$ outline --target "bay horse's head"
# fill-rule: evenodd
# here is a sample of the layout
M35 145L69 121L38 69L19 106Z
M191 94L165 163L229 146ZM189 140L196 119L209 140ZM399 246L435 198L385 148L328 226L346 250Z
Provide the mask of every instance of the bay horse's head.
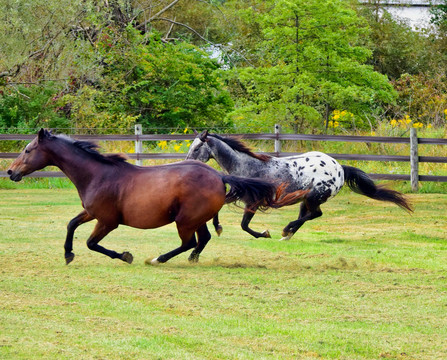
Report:
M196 137L191 145L187 154L186 159L191 159L198 160L202 162L206 162L212 157L211 150L207 143L209 141L208 136L208 130L204 130L203 132L199 134L195 131Z
M48 154L42 150L43 143L53 136L47 130L41 129L39 132L37 137L29 143L17 158L11 165L7 171L7 173L10 177L10 179L17 182L21 180L23 176L27 175L35 171L43 168L49 164Z

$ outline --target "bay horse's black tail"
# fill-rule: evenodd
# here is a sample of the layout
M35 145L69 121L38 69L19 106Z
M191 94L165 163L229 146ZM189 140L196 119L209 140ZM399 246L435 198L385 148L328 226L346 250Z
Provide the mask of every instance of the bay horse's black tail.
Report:
M343 165L345 179L345 183L355 192L369 197L376 200L392 202L406 210L412 212L413 210L407 199L403 194L397 191L389 189L381 185L376 185L372 179L364 172L357 168Z
M226 203L241 201L254 210L259 209L264 210L268 208L279 208L285 206L294 204L302 200L309 190L302 190L291 193L285 191L287 187L283 184L279 185L279 186L272 182L266 180L250 178L245 178L228 175L222 176L222 181L226 184L230 185L230 189L226 196Z

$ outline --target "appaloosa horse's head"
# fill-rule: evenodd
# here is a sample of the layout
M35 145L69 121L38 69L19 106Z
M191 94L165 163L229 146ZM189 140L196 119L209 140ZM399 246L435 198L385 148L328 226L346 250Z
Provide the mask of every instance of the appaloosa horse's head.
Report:
M185 159L191 159L198 160L202 162L206 162L212 157L212 153L211 149L207 144L209 140L208 137L208 130L204 130L203 132L199 134L195 130L196 137L190 147L187 155Z
M28 144L18 157L11 165L7 171L7 173L10 177L10 179L17 182L21 180L23 176L27 175L35 171L43 168L49 164L49 160L46 153L42 150L42 146L44 142L52 136L47 130L41 129L39 132L37 137Z

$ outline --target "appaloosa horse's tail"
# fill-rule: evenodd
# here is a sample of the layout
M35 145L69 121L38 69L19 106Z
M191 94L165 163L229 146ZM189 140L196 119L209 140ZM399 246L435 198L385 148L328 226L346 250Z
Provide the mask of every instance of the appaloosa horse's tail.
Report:
M392 202L404 209L405 209L412 213L413 210L405 196L401 193L397 191L389 189L381 185L376 185L374 182L366 173L359 169L354 167L343 165L345 179L345 183L355 192L366 196L376 200Z

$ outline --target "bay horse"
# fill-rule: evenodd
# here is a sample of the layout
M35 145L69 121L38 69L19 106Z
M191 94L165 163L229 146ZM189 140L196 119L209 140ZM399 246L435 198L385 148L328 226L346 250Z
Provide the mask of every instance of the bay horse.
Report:
M291 196L282 196L281 189L269 181L243 178L221 174L206 164L193 160L158 166L141 167L129 164L122 155L104 155L97 151L97 145L83 141L77 141L62 135L54 135L42 128L36 138L29 143L7 171L12 181L19 181L26 175L50 165L58 167L76 186L84 209L68 223L65 244L65 260L67 265L74 259L73 246L73 235L77 227L96 218L97 223L86 243L89 249L131 264L134 258L130 252L119 253L105 248L98 244L106 235L121 224L142 229L157 228L175 221L181 242L181 246L152 260L152 264L164 263L173 257L193 248L189 261L198 261L200 254L211 237L206 222L215 216L225 203L239 200L265 207L280 207L302 196L306 192L298 192ZM230 191L226 192L226 184L230 185Z
M391 202L411 212L411 206L403 194L376 184L366 173L357 168L340 164L330 156L321 152L314 151L288 157L275 157L262 154L255 154L238 138L221 136L209 133L205 130L199 135L196 131L196 136L185 159L196 159L206 163L212 157L226 173L239 176L262 178L287 184L286 192L292 192L305 189L309 192L303 197L298 219L289 223L283 230L281 240L289 240L305 222L322 216L321 205L336 195L345 183L355 192L369 197L378 200ZM255 213L253 205L248 202L241 223L242 229L255 237L270 237L268 230L261 233L250 229L249 224ZM217 216L212 220L217 231L222 231Z

